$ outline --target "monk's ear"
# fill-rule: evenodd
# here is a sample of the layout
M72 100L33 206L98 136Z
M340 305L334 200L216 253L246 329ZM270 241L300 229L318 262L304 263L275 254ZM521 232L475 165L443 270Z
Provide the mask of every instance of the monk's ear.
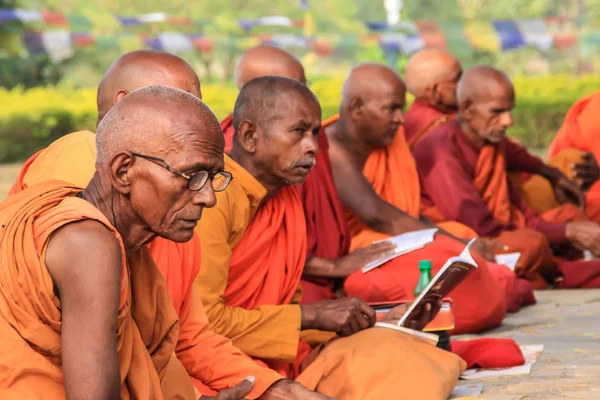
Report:
M252 154L256 151L256 145L260 129L257 124L253 121L249 120L243 120L240 124L237 133L237 140L240 146L243 148L245 152Z
M128 174L132 166L134 158L132 154L127 152L117 154L111 161L110 164L111 182L113 187L119 192L125 195L129 195L131 188L131 174Z
M467 99L460 103L460 108L459 106L461 118L464 120L469 121L472 119L474 110L473 111L474 104L472 100L471 99Z
M114 95L113 100L113 105L114 105L129 93L129 92L124 89L121 89Z
M353 99L352 100L349 107L350 116L354 118L359 117L362 113L362 109L364 104L363 100L359 97L358 96Z

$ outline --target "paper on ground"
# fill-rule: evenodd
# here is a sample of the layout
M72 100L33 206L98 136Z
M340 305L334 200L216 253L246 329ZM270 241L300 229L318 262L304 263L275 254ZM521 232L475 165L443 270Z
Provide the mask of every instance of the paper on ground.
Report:
M450 396L449 400L457 399L465 397L480 398L484 385L483 383L478 383L476 384L470 384L458 386L454 389Z
M524 346L520 346L522 352L525 359L525 365L502 369L473 369L465 370L460 376L461 379L469 380L491 378L512 375L526 375L530 374L533 365L544 350L544 345L528 345Z
M377 259L367 264L362 268L362 272L365 273L380 266L389 261L395 258L415 250L422 248L433 241L438 228L432 228L403 234L391 238L376 242L376 243L389 241L396 245L395 253L388 256Z
M498 264L506 265L507 266L513 271L514 271L521 254L520 252L516 252L514 253L500 254L495 256L496 262Z

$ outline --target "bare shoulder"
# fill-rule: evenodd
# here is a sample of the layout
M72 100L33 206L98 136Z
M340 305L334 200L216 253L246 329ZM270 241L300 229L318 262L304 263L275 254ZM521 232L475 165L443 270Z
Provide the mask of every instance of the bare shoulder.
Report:
M52 234L49 240L45 257L46 265L53 280L60 290L62 285L67 282L85 281L102 281L107 274L113 277L121 271L121 247L119 241L104 224L94 220L84 220L65 225Z

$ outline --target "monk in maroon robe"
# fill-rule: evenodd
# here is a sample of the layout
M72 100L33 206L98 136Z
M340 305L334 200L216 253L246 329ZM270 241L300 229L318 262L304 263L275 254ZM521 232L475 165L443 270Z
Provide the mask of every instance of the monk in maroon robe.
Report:
M521 259L516 271L520 276L528 278L540 289L552 283L560 287L600 287L600 261L580 261L562 262L553 256L544 239L551 245L555 253L571 258L581 256L577 250L588 250L600 255L600 225L587 221L580 209L569 203L540 215L526 206L522 198L508 179L507 172L516 167L513 161L517 158L509 156L514 149L505 139L506 131L513 123L510 112L514 105L514 90L508 78L502 73L490 67L475 67L466 72L459 83L458 90L459 110L457 120L442 124L419 141L414 149L422 190L422 201L430 209L442 214L444 218L458 221L472 228L481 236L493 238L522 253ZM530 171L551 175L552 171L530 159ZM555 185L566 187L573 183L567 179Z

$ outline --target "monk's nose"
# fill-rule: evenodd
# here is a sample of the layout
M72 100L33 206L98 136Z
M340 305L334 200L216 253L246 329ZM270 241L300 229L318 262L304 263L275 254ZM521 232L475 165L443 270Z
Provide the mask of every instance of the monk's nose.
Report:
M511 113L507 112L502 115L502 125L506 127L511 127L513 124L514 126L514 121L512 117Z
M398 110L398 111L394 113L394 120L393 118L394 123L400 124L400 125L404 124L404 117L402 111Z
M208 208L213 208L216 204L216 195L212 185L210 178L200 190L195 192L192 200L195 205L201 205Z
M311 154L315 155L319 153L319 148L317 136L311 134L306 138L305 139L305 153L307 154ZM325 133L321 133L319 134L323 134Z

